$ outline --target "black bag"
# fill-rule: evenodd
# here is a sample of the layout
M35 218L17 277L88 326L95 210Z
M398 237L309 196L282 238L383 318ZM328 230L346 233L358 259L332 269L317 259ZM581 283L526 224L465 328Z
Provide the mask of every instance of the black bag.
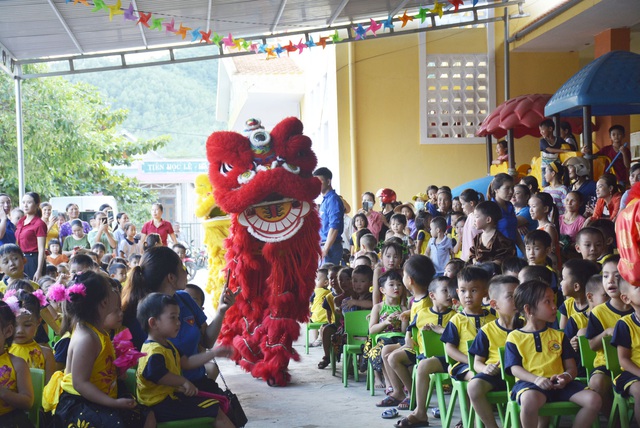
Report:
M233 393L229 388L220 370L219 372L219 376L224 384L226 390L222 393L229 399L229 409L226 415L229 418L236 428L240 428L245 426L248 420L236 394ZM219 364L218 367L219 370Z

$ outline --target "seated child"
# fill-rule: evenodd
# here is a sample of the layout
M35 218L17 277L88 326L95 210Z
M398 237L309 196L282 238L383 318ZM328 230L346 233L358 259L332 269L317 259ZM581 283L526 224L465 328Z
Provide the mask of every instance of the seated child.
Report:
M585 286L586 296L588 303L588 307L587 311L581 312L576 312L569 318L564 330L565 334L570 340L572 346L576 352L579 352L578 336L585 336L587 328L588 320L592 310L599 305L609 301L609 296L605 291L603 285L602 276L597 274L590 277Z
M310 322L314 323L329 324L333 322L333 314L335 313L334 304L334 297L329 287L329 280L328 275L329 273L327 269L319 268L316 275L314 294L313 293L310 299ZM310 346L319 346L321 343L319 338ZM330 309L325 309L325 302L326 300Z
M375 252L376 248L378 244L378 241L374 235L369 233L364 235L360 238L360 246L361 246L360 250L354 253L354 258L357 258L361 256L365 255L370 252Z
M557 275L554 270L544 266L530 265L525 267L518 273L518 278L521 283L532 280L537 280L542 281L549 285L556 295L556 299L553 303L557 302L559 290L559 283Z
M10 281L15 280L25 280L30 281L29 277L25 274L24 270L26 259L20 247L14 244L5 244L0 247L0 271L5 274L1 283L0 281L0 293L4 294ZM34 285L34 289L38 288L37 284Z
M492 278L489 287L490 306L499 314L497 320L483 326L478 333L468 353L474 356L473 365L474 370L477 374L470 380L467 389L470 400L473 407L485 426L497 428L492 406L487 399L487 394L492 391L506 390L506 384L502 379L500 371L499 348L505 346L508 333L521 326L513 299L513 294L519 283L516 277L501 275Z
M552 238L546 231L538 229L527 233L524 240L525 246L525 254L529 265L547 266L551 266L548 259L552 249Z
M355 268L362 265L367 267L372 268L372 263L370 258L364 255L362 256L358 256L353 262L352 266L355 270Z
M61 253L61 245L59 240L54 238L50 240L48 245L48 249L51 254L46 257L46 261L51 264L55 266L59 265L61 263L68 263L69 259L67 256Z
M635 309L633 313L625 316L618 320L614 328L613 336L611 340L611 345L616 346L619 361L622 372L618 375L614 381L616 392L620 393L623 397L633 397L635 402L634 407L634 411L636 423L640 425L640 339L638 336L638 331L640 327L640 289L630 284L621 277L619 285L621 300ZM623 418L627 415L621 415Z
M384 296L382 302L373 306L369 322L369 334L374 335L382 333L395 333L406 332L408 321L401 319L401 315L406 309L404 298L402 276L398 271L392 270L382 275L377 285L380 289L381 294ZM401 343L400 337L389 337L387 338L380 338L377 343L373 344L366 356L371 362L376 378L375 388L384 388L389 381L382 363L381 351L383 346L392 344Z
M497 230L497 223L502 217L502 211L495 201L485 201L477 205L474 212L475 227L482 232L473 238L473 244L470 251L469 263L475 264L490 261L492 261L500 265L505 258L515 256L516 252L514 242L507 238Z
M25 361L21 358L8 353L8 348L12 343L16 317L11 307L5 301L0 301L0 336L0 371L3 375L0 381L3 396L0 402L0 418L4 426L13 427L32 427L26 412L32 407L34 399L29 368ZM19 308L13 308L20 312Z
M559 329L564 330L569 318L571 318L576 313L588 311L589 307L586 295L586 285L589 279L594 275L598 274L600 267L595 263L588 260L574 259L569 259L563 266L562 273L561 290L564 297L564 302L560 305L559 310L561 315L559 323ZM569 339L573 338L569 335Z
M194 284L188 283L186 286L185 290L192 298L201 309L204 310L205 294L203 290L198 286Z
M524 259L515 256L513 257L506 258L503 262L502 266L502 270L504 275L513 276L517 278L521 270L526 266L528 266L528 262Z
M606 254L605 241L603 233L598 229L591 227L585 227L579 231L576 236L576 251L586 260L590 260L595 262L599 260Z
M496 147L496 154L497 156L492 162L493 165L499 165L503 163L508 161L508 152L507 143L505 140L501 140L497 142Z
M590 223L590 227L592 227L601 231L604 238L604 247L605 247L603 255L597 260L601 265L608 256L613 254L617 254L617 248L615 224L613 221L606 219L600 219L594 221Z
M139 265L140 264L141 256L142 258L141 254L133 254L128 258L129 264L129 268L132 269Z
M233 427L232 423L224 413L219 411L219 403L214 399L198 395L198 390L193 383L182 376L182 371L200 367L217 356L228 356L229 350L222 348L214 348L214 350L189 356L181 355L169 339L177 337L180 329L179 314L180 310L178 302L172 297L159 293L151 293L140 302L137 309L137 320L149 336L142 346L141 352L148 354L139 360L137 371L137 396L140 403L150 408L154 412L157 423L184 419L186 414L193 418L204 417L215 417L215 427Z
M581 383L574 380L577 375L576 355L563 332L546 326L555 320L557 309L554 303L554 293L548 285L541 281L532 280L519 284L514 293L514 300L517 310L525 315L526 323L524 327L508 334L505 349L505 370L516 378L516 382L511 392L512 398L520 404L520 419L523 427L537 427L539 422L539 409L547 402L570 401L582 407L575 416L574 427L585 427L591 425L597 418L602 403L599 395L588 389Z
M602 410L605 415L609 415L612 402L612 388L610 371L606 369L606 363L602 346L602 337L612 335L616 322L624 316L633 313L633 308L620 299L619 279L620 279L617 266L619 260L619 256L611 256L603 263L602 270L603 287L610 299L608 302L597 306L591 311L585 335L592 350L596 351L594 362L594 369L591 375L589 383L590 388L600 394L602 401Z
M404 232L407 226L407 217L403 214L399 214L397 213L392 215L390 222L390 229L393 233L393 236L402 240L402 244L405 249L410 253L408 254L413 254L415 249L413 241L409 235Z
M466 263L460 259L451 259L445 267L444 271L444 275L452 279L457 278L458 273L464 268Z
M127 268L125 264L119 263L114 263L109 266L108 272L111 278L115 279L120 285L120 289L125 284L127 277Z
M425 254L430 257L436 269L436 275L442 275L446 265L449 261L452 255L453 249L453 243L450 237L446 235L447 228L447 224L444 217L436 217L431 220L430 230L431 238L428 243Z
M51 349L45 346L41 346L36 342L35 337L41 322L40 312L41 305L38 297L30 292L23 290L19 290L16 292L7 292L4 301L11 302L19 307L19 314L16 318L15 331L13 342L9 350L10 353L25 360L29 368L35 368L44 370L45 374L45 385L48 381L55 370L55 363ZM46 305L46 299L43 293L39 292L38 294Z

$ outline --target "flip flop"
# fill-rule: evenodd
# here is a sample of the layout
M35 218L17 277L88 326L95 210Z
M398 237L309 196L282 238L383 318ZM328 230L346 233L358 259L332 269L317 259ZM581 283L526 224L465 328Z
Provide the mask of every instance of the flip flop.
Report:
M392 419L398 416L398 410L395 408L389 408L382 412L381 417L384 419Z
M410 418L406 417L401 419L395 424L394 423L394 427L429 427L429 422L427 421L417 421L412 423L409 419Z
M399 411L400 410L409 410L410 408L410 397L406 397L403 401L399 403L397 407Z
M398 405L401 401L391 396L386 396L381 402L377 403L376 402L376 407L394 407Z

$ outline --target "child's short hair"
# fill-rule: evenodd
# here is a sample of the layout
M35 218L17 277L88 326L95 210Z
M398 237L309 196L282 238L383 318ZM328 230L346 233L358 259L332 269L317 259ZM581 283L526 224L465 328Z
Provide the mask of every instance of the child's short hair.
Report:
M437 192L438 190L438 186L434 185L429 185L426 190L427 195L429 191L435 191Z
M444 284L447 288L449 288L450 280L451 279L445 276L438 276L433 279L430 283L428 288L428 292L431 293L435 293L440 286Z
M624 135L626 135L626 131L624 127L624 126L618 124L611 126L608 131L610 135L615 129Z
M601 274L595 274L590 277L587 281L585 287L585 292L588 293L595 293L600 290L603 290L603 278Z
M328 278L329 270L330 269L326 268L320 267L322 268L317 269L317 274L321 274Z
M602 268L604 268L604 266L610 263L614 263L617 269L618 263L620 260L620 256L616 254L614 255L610 255L605 258L603 262L602 260Z
M519 275L522 275L523 282L535 280L544 282L550 286L553 281L553 273L550 269L545 266L533 265L524 267L520 272Z
M31 281L24 279L18 279L10 282L6 289L7 291L12 290L18 291L22 290L27 292L32 293L35 291Z
M356 247L360 248L361 246L361 242L363 237L369 235L373 236L368 228L358 230L355 234L355 241L354 243ZM374 248L377 243L377 242L373 245Z
M341 268L338 273L338 279L342 274L346 275L350 278L352 277L353 269L350 267L341 267Z
M458 286L458 282L457 277L455 278L450 278L449 282L448 287L449 294L452 299L459 300L459 297L457 293Z
M205 302L205 294L203 290L198 286L196 284L188 283L185 288L185 289L189 289L195 291L198 296L203 303Z
M104 252L106 252L106 248L104 244L101 242L96 242L91 248L92 251L100 250Z
M524 282L518 286L514 292L514 301L516 308L521 314L525 314L524 306L528 305L532 311L535 311L537 304L544 296L548 288L550 288L548 284L539 280L530 280Z
M85 254L78 254L74 256L70 259L70 264L75 265L78 271L82 272L93 269L94 265L94 261L89 255Z
M55 283L56 279L55 276L50 276L46 275L44 276L39 278L37 282L38 285L41 290L46 294L47 291L49 287L50 286Z
M435 266L429 257L422 255L412 255L403 266L405 273L420 287L427 288L436 273Z
M490 274L485 270L479 267L475 266L466 266L459 272L457 277L458 283L464 282L466 283L474 281L481 281L488 284L490 278Z
M183 245L179 243L174 243L172 247L173 250L176 250L176 248L181 249L185 251L186 251L186 247Z
M365 247L371 248L375 248L377 245L378 241L374 235L370 233L367 233L360 238L360 243L362 247L367 246Z
M600 272L600 266L596 262L580 259L569 259L564 263L563 268L567 270L574 281L578 283L584 291L585 287L589 279Z
M126 265L125 265L121 263L113 263L109 268L108 272L111 276L112 275L116 274L119 269L122 269L126 271L127 269Z
M150 329L148 320L151 318L158 318L167 306L171 305L180 306L174 297L161 293L153 292L155 293L151 293L139 302L137 309L136 317L140 325L146 333L149 333Z
M351 276L358 274L359 275L363 275L366 277L367 281L371 283L373 279L373 270L370 266L364 265L359 265L354 268L352 273Z
M405 215L400 213L397 213L392 215L390 220L393 221L395 220L397 222L405 226L406 226L407 222L407 219Z
M359 219L363 220L364 228L367 228L369 224L369 222L365 214L361 213L357 213L353 218L351 222L355 227L355 222L356 218L361 218Z
M576 234L575 241L578 245L580 243L582 238L586 236L596 237L600 237L602 240L604 244L605 240L603 232L599 229L589 226L588 227L584 227Z
M61 244L59 240L55 238L52 238L49 242L47 248L49 248L53 245L57 245L61 247Z
M373 251L370 251L365 254L366 257L368 257L373 265L377 264L379 262L379 258L377 254Z
M501 267L497 263L489 261L490 262L484 262L477 265L476 266L486 271L490 276L491 277L502 274L502 270Z
M553 120L551 119L544 119L544 120L540 122L539 127L548 127L552 129L555 129L555 124Z
M51 264L46 264L45 269L45 275L50 276L56 276L57 272L57 268L55 265Z
M464 213L458 213L454 212L452 215L458 214L462 214L453 222L454 226L458 224L460 221L464 221L466 224L466 222L468 218Z
M5 244L1 246L0 247L0 256L2 256L12 254L17 254L21 256L25 256L23 252L18 245L14 244Z
M490 299L495 300L499 298L503 293L505 288L504 286L508 284L520 284L517 278L513 276L509 275L498 275L490 279L489 285L489 295Z
M552 239L548 232L541 229L537 229L527 233L524 240L525 245L534 245L537 241L537 243L542 245L546 248L551 247L552 243Z
M0 329L4 330L4 329L10 325L14 326L14 331L15 333L16 317L12 310L6 302L0 300ZM13 339L13 335L5 339L5 346L11 346Z
M502 268L503 272L508 272L519 273L524 267L528 266L528 262L525 259L514 256L513 257L509 257L504 260L502 264Z
M128 260L130 264L131 263L135 261L140 262L142 256L139 254L133 254L131 255L130 255Z
M463 260L459 259L452 259L445 265L445 269L450 266L450 270L453 275L453 278L456 278L459 272L464 268L466 263Z
M333 265L328 268L329 273L333 273L337 276L339 272L342 268L342 266L340 265Z
M476 206L475 210L484 215L491 218L495 225L502 217L502 212L500 208L496 202L492 201L483 201Z
M370 268L371 268L372 263L370 258L369 257L365 255L360 255L362 256L358 256L354 261L354 264L359 261L362 261L366 264L364 265L360 265L356 266L356 268L362 266L366 266Z
M602 232L604 239L606 244L609 239L611 239L611 244L612 248L608 248L608 252L609 251L614 248L617 248L617 243L615 229L615 223L609 219L598 219L590 223L590 227L596 228Z
M446 232L447 226L447 222L445 218L440 216L436 217L435 217L431 220L431 224L435 226L436 228L437 229Z
M378 286L379 288L383 288L387 281L396 280L394 281L398 281L401 283L403 282L402 273L398 270L393 269L386 272L382 275L380 277L378 282Z

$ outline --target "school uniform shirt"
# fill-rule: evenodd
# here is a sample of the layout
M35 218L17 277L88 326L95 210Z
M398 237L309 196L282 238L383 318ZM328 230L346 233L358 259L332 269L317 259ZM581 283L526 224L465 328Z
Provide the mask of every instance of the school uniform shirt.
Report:
M18 388L15 370L11 361L11 356L8 352L4 352L0 357L0 387L6 388L14 393L18 393ZM0 400L0 417L15 410L15 408L6 403L2 400Z
M505 348L505 370L511 374L511 367L519 366L536 376L548 377L565 372L563 360L571 358L577 359L569 340L563 332L547 327L541 331L527 332L520 330L513 330L507 337Z
M472 345L469 349L470 354L479 356L485 358L485 364L495 364L499 363L499 348L505 346L508 334L514 330L509 330L501 326L497 320L483 326L478 333L474 340Z
M430 324L438 325L443 327L446 326L456 313L455 311L449 308L444 312L440 313L435 311L432 306L427 306L425 305L431 301L427 295L426 300L430 300L426 303L424 298L416 305L414 301L412 308L412 313L414 307L418 306L419 310L416 311L408 328L409 331L413 332L413 328L416 327L418 331L422 330L425 325ZM424 343L417 337L412 336L413 342L418 344L417 351L418 355L425 355Z
M24 253L33 253L38 252L38 247L37 238L42 237L46 238L48 230L45 222L40 217L35 217L27 224L24 223L28 216L23 216L18 222L16 226L15 237L16 235L16 243Z
M137 370L137 397L140 404L147 406L152 406L161 402L168 396L174 397L175 387L157 384L159 380L168 373L170 373L181 377L180 354L174 345L169 342L166 346L152 340L148 340L143 344L141 352L148 354L139 360Z
M588 311L589 307L588 305L583 308L578 308L575 302L575 298L571 297L566 297L564 301L558 309L560 313L570 319L574 314L581 312L583 313Z
M9 349L9 353L21 358L26 362L29 368L45 369L45 358L40 345L34 340L26 344L19 344L13 343Z
M451 256L451 252L453 248L453 243L451 238L445 235L443 239L439 242L437 242L437 238L431 237L428 244L430 251L430 258L432 261L438 274L443 273L446 265L449 263Z
M419 230L417 233L416 241L422 241L420 248L418 250L418 254L423 255L427 254L426 253L426 249L428 245L431 238L431 237L430 233L423 230Z
M334 297L331 290L323 288L315 288L314 293L312 297L311 312L311 318L312 322L317 323L328 323L327 312L323 305L325 298L330 305L332 314L336 314L335 313Z
M640 322L635 313L633 313L623 317L616 323L611 341L611 345L618 347L620 346L631 350L631 360L636 366L640 367ZM620 368L624 371L624 368Z
M445 343L449 343L457 347L460 352L466 355L468 350L467 341L475 339L478 332L483 326L496 320L496 316L483 309L483 313L479 315L466 314L465 312L455 314L446 326L444 331L441 337L441 341ZM450 372L461 363L457 362L448 368Z
M577 335L578 331L582 329L587 327L588 323L589 315L586 310L583 312L576 312L569 318L564 330L566 336L571 339Z
M624 316L632 313L633 309L626 311L619 311L612 306L608 301L593 308L589 317L585 338L591 339L597 336L607 329L615 327L616 322ZM606 362L603 350L601 349L596 352L596 356L594 360L594 367L606 366Z

